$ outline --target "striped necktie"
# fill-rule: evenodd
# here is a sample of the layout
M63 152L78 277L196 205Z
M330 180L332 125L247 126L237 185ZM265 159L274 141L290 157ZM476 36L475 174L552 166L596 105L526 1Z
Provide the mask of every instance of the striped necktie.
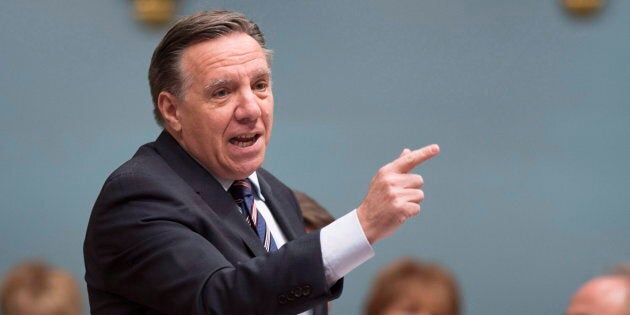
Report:
M258 236L267 252L272 252L277 250L275 242L270 232L262 215L257 210L254 203L254 196L252 192L251 183L247 180L236 180L228 190L239 207L242 214L244 215L247 222Z

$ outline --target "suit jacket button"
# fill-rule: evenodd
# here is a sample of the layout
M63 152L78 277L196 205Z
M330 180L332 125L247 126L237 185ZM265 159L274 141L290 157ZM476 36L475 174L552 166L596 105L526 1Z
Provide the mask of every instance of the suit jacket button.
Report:
M286 299L289 301L294 301L295 299L295 297L293 295L289 294L286 296Z
M299 298L303 296L303 291L301 287L298 286L291 289L291 293L294 297Z
M303 285L302 288L302 295L305 296L309 296L311 293L311 286L309 285Z
M283 294L282 294L278 296L278 300L279 304L286 304L288 301L287 297Z

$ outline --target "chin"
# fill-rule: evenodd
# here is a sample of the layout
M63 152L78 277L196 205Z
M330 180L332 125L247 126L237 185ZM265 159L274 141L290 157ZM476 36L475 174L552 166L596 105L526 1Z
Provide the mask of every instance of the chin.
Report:
M262 164L262 160L259 164L258 161L254 162L249 161L251 162L243 163L239 164L238 166L233 173L234 175L238 177L234 179L242 179L246 178L256 171Z

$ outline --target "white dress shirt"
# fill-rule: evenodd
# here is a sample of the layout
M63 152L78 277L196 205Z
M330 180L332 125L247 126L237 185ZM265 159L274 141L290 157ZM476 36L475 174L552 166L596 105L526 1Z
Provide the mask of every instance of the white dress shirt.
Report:
M331 286L355 268L374 256L373 248L367 239L363 231L357 216L356 209L347 214L321 229L320 238L322 256L326 280L329 286ZM265 203L265 197L262 195L256 171L247 178L252 182L255 199L255 205L258 211L263 216L278 249L286 243L286 237L278 225L270 210ZM215 177L226 191L227 191L234 181L228 180ZM312 314L308 311L301 314Z

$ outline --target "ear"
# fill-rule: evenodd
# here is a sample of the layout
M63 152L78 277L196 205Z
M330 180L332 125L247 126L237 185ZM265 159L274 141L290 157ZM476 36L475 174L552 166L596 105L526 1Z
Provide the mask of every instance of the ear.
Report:
M158 97L158 107L163 118L165 128L172 132L181 132L181 125L179 113L179 99L175 96L168 92L162 90Z

